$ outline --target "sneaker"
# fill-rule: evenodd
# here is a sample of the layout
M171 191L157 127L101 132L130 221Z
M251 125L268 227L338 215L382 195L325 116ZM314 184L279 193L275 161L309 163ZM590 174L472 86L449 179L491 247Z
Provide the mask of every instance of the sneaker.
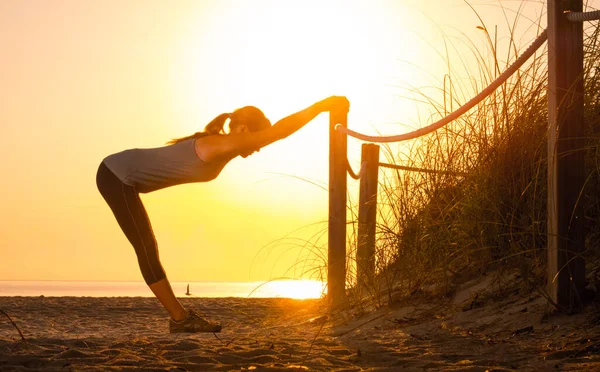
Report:
M172 319L169 320L169 329L170 333L183 333L187 332L191 333L200 332L211 332L216 333L221 331L222 326L217 323L213 323L209 322L201 317L193 310L188 310L188 317L183 320L178 322Z

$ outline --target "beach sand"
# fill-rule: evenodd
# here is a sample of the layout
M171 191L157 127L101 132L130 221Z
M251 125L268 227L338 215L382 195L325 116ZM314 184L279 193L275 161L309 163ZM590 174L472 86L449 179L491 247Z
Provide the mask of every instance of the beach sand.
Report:
M166 313L155 298L27 297L0 297L0 309L8 313L24 334L25 342L5 316L0 315L0 371L38 370L51 371L89 370L224 371L289 371L293 370L338 371L457 370L461 371L558 370L600 370L600 317L596 307L590 306L577 315L545 315L546 303L542 298L509 294L498 300L472 294L481 292L461 291L453 299L432 301L427 295L417 295L403 303L358 315L355 309L328 315L322 300L221 298L181 298L184 304L223 324L223 332L216 334L169 334Z
M20 297L0 297L0 308L8 313L23 333L27 341L21 341L19 334L5 316L0 322L0 370L124 370L128 369L212 371L235 370L306 370L306 368L319 370L342 369L353 366L352 356L357 353L323 332L326 323L324 318L312 319L321 316L323 310L320 300L218 298L181 298L183 305L199 311L209 319L221 321L223 328L221 333L185 334L169 334L166 313L155 298Z

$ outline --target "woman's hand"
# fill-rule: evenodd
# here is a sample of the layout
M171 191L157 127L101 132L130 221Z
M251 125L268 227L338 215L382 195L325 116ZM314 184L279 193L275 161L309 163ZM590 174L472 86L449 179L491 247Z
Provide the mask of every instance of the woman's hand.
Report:
M321 106L322 111L330 111L343 112L348 113L350 104L348 99L344 96L331 96L319 102Z

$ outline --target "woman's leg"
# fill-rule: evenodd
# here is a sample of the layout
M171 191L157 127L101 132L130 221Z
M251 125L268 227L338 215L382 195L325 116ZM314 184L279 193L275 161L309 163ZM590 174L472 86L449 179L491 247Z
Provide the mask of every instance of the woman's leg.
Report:
M155 283L149 285L150 288L166 310L168 311L172 319L176 321L180 321L186 318L188 314L185 308L181 304L176 297L167 278L164 278Z
M154 294L169 313L172 319L178 321L184 319L188 313L175 296L159 259L157 244L148 216L141 200L135 188L124 184L102 162L97 175L97 185L100 192L110 207L123 231L135 250L143 277Z

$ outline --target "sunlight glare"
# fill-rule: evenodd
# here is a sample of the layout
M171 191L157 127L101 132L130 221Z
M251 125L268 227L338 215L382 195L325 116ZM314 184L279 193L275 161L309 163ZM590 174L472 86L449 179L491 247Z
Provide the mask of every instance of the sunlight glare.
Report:
M278 280L262 284L250 297L276 297L298 299L314 299L323 297L326 292L326 283L315 280Z
M394 80L412 81L409 72L398 69L397 59L419 50L407 29L411 26L410 17L401 2L331 1L289 1L257 0L220 3L215 9L203 8L191 13L186 33L181 35L171 61L170 76L174 124L173 136L185 136L200 130L217 115L247 105L258 106L273 123L318 101L332 95L345 95L352 102L347 124L355 130L373 133L374 128L385 130L392 117L406 117L408 109L395 98L393 85ZM202 186L202 196L191 186L187 195L180 190L165 202L161 215L178 199L182 204L194 199L196 207L190 213L206 213L205 203L213 205L217 199L224 218L220 226L246 226L249 220L263 222L255 231L269 230L274 233L265 239L274 239L299 227L326 219L329 146L328 117L324 113L294 134L271 145L249 158L232 161L214 183ZM247 235L235 241L227 240L214 229L197 235L197 240L209 245L240 247L250 241L259 241ZM264 266L274 271L273 276L283 275L295 262L291 254L280 260L278 251L270 256ZM348 157L353 166L360 158L360 141L348 140ZM171 219L173 235L192 237L192 222L185 231L175 219ZM355 194L359 183L349 183L349 192ZM228 216L224 206L229 203L235 215ZM189 254L199 261L203 253L195 251ZM324 190L314 185L325 185Z
M184 119L181 124L187 127L183 133L197 131L198 127L220 113L245 105L255 105L262 109L273 122L330 95L345 95L352 101L350 119L352 128L367 129L374 124L389 120L390 109L399 109L390 85L396 79L411 80L409 75L398 69L398 59L419 49L416 42L409 37L405 12L396 12L402 5L389 3L318 1L258 1L253 2L236 2L234 7L229 8L226 16L218 14L218 22L198 24L190 28L190 33L182 38L182 51L173 62L173 91L181 93L173 97ZM306 160L318 164L320 159L326 158L326 142L316 144ZM309 131L312 139L320 135L314 124L303 131ZM293 153L270 160L283 165ZM289 148L299 147L295 136L288 139Z

